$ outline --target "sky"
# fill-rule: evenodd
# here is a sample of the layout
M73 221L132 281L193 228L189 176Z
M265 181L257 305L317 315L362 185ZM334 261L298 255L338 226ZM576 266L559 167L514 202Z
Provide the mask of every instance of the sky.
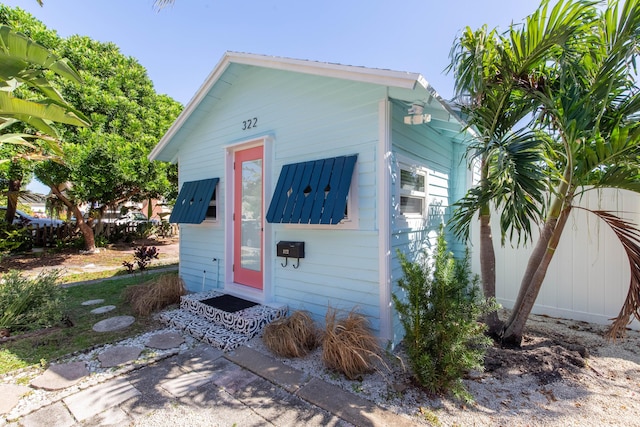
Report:
M158 10L154 9L152 0L45 0L42 8L35 0L6 1L5 5L25 9L62 37L78 34L100 41L115 43L124 55L136 58L147 70L157 92L166 94L186 106L226 51L243 52L375 68L421 73L443 98L452 99L454 87L453 77L445 72L452 44L466 26L476 29L484 25L506 29L510 23L519 23L539 6L539 0L450 0L446 1L420 0L245 0L241 2L225 0L176 0L174 5Z

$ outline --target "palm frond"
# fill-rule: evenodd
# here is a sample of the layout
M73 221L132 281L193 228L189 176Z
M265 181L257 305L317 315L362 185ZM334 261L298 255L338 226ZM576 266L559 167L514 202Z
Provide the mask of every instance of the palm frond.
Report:
M625 336L625 329L632 320L632 316L640 321L640 230L637 225L632 223L617 216L611 212L602 210L589 210L605 222L612 230L616 235L623 247L628 258L631 274L628 293L621 309L617 317L613 319L613 322L607 333L608 337L614 339Z
M79 126L86 126L88 123L73 112L55 103L50 103L45 101L41 102L28 101L14 97L7 93L0 91L0 117L17 118L21 120L31 118L52 121Z

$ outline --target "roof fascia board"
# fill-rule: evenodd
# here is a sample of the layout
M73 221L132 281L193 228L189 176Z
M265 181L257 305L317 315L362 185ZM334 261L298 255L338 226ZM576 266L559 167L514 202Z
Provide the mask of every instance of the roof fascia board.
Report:
M424 79L420 74L379 69L372 69L363 67L296 59L266 56L234 52L228 54L230 62L241 64L286 71L298 72L306 74L323 76L355 81L408 89L414 89L417 83L421 84Z

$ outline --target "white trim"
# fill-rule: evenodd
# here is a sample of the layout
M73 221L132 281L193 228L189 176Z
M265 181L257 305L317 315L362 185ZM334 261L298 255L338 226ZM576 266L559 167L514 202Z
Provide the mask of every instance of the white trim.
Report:
M399 219L411 220L412 219L424 219L428 217L429 202L429 170L425 164L409 158L400 154L396 154L397 166L396 194L398 195L398 207ZM402 179L401 175L403 170L420 175L424 177L424 191L422 192L408 191L401 188L401 183ZM421 214L415 214L411 213L405 214L401 212L401 197L406 197L421 198L423 201L423 209Z
M379 266L380 340L388 342L393 341L393 329L391 289L391 262L390 229L391 223L390 218L391 182L391 161L392 157L391 142L391 108L389 98L379 101L378 112L378 128L379 140L377 152L377 181L378 205L377 220L379 256Z
M272 275L272 247L271 229L268 223L264 220L262 257L263 255L263 287L261 291L250 287L237 284L233 282L233 218L234 196L234 175L233 164L236 152L246 149L263 146L263 212L270 201L271 181L272 148L273 139L270 135L260 137L253 138L225 146L225 164L224 209L225 215L224 219L225 229L224 245L225 261L224 290L235 295L242 296L259 303L269 303L273 298Z
M225 56L228 62L286 71L298 72L306 74L329 77L407 89L413 89L418 85L424 88L428 87L427 81L418 73L403 72L391 70L378 69L339 64L263 55L245 53L227 52Z

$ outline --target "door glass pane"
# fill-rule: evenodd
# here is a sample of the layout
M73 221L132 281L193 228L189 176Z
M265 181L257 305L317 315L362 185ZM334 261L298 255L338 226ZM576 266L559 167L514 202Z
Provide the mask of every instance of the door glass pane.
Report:
M241 232L241 264L242 268L258 271L261 269L261 252L262 220L261 216L262 208L262 159L248 161L242 162L242 196L241 219L242 223Z

